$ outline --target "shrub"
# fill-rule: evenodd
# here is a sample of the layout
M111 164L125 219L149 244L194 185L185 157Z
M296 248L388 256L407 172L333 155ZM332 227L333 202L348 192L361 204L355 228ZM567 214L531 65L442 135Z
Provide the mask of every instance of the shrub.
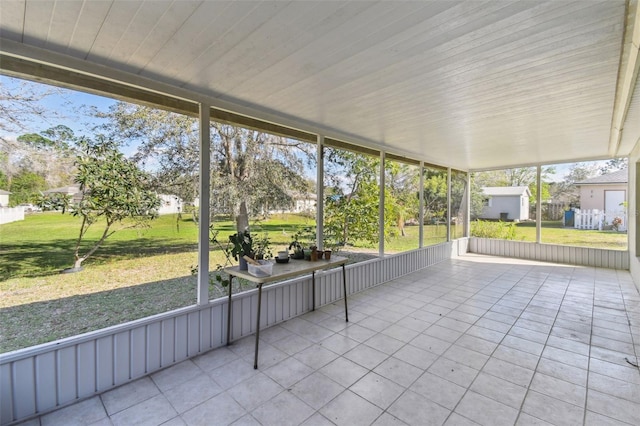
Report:
M488 221L477 220L471 223L471 236L482 238L488 238L512 240L516 238L516 222Z

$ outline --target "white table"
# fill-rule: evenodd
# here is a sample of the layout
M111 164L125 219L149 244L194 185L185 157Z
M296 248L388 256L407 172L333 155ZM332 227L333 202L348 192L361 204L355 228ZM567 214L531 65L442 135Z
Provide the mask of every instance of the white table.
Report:
M271 276L255 276L248 273L248 271L240 271L238 266L228 267L222 270L230 276L228 291L227 345L230 345L230 334L232 297L232 281L234 277L245 279L257 284L258 292L257 318L255 348L254 369L257 369L260 326L262 289L263 285L288 278L305 274L312 273L312 310L315 310L315 272L337 266L342 266L345 312L345 319L348 323L348 316L345 265L348 259L340 256L332 256L330 260L323 259L315 261L299 260L292 259L287 263L276 263L274 259L270 261L274 263Z

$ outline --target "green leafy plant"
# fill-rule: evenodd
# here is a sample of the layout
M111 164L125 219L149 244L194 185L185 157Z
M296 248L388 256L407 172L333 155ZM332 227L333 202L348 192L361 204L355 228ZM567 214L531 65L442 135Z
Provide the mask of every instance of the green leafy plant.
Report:
M268 259L273 257L271 250L270 244L271 242L267 233L265 233L256 237L253 241L255 255L257 259Z
M289 246L289 250L294 250L293 257L295 259L300 259L304 257L305 241L310 241L315 240L315 229L311 227L306 227L299 230L292 236L292 240Z
M478 220L471 223L471 235L475 237L512 240L516 238L516 222L488 221Z
M228 237L231 245L227 250L230 255L236 260L246 255L252 257L255 253L253 247L253 239L248 230L244 230L244 231L233 234Z
M94 141L86 139L78 143L81 151L75 162L77 172L74 180L80 185L81 199L73 204L69 198L54 195L50 198L40 200L41 205L50 209L66 211L82 219L81 225L74 251L74 270L79 270L83 262L93 255L106 239L116 232L115 225L122 222L126 219L130 221L128 227L147 227L150 220L157 217L160 199L152 188L153 182L150 174L142 170L132 161L126 158L118 149L117 145L111 141L100 137ZM104 219L105 226L100 238L81 254L81 246L85 236L91 226L100 220Z

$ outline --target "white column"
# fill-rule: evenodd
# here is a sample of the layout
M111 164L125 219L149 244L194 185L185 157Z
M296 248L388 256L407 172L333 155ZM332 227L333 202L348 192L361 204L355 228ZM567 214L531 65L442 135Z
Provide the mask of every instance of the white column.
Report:
M199 142L200 146L199 169L200 174L199 185L199 222L198 277L197 300L197 305L206 305L209 301L209 237L210 215L210 106L201 102L199 114Z
M421 248L423 247L424 233L424 163L422 160L420 163L419 195L419 247Z
M452 169L449 167L447 170L447 217L445 218L446 222L446 241L451 241L451 226L452 208L451 204L452 200L451 192L452 173Z
M319 250L324 250L323 238L324 230L323 222L324 206L324 136L318 134L317 139L317 175L316 192L317 196L316 209L316 237Z
M471 173L467 171L466 187L465 194L466 201L465 202L464 232L463 236L468 238L470 235L470 231L471 199Z
M380 155L379 184L379 256L383 258L385 249L384 247L385 213L384 209L385 199L385 153L381 151Z
M537 167L537 179L536 184L537 186L536 206L536 242L539 243L541 242L541 215L542 211L541 204L542 192L541 171L541 167L539 164Z

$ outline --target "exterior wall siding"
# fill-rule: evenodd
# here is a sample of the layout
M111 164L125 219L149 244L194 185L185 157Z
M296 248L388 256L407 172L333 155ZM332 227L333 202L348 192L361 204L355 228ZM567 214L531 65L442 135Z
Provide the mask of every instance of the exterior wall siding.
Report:
M0 424L5 425L27 419L82 400L226 344L228 298L220 298L202 306L191 306L124 324L0 355ZM464 239L346 266L347 292L352 294L448 259L461 251L460 243L466 253L466 241ZM261 323L265 328L293 318L310 310L312 306L311 276L304 276L299 278L263 287ZM256 333L257 289L232 296L231 341ZM316 306L335 302L343 298L342 268L316 273Z
M469 241L469 252L481 254L509 257L565 264L598 267L614 269L629 270L630 260L628 251L613 250L545 244L517 241L471 237Z

